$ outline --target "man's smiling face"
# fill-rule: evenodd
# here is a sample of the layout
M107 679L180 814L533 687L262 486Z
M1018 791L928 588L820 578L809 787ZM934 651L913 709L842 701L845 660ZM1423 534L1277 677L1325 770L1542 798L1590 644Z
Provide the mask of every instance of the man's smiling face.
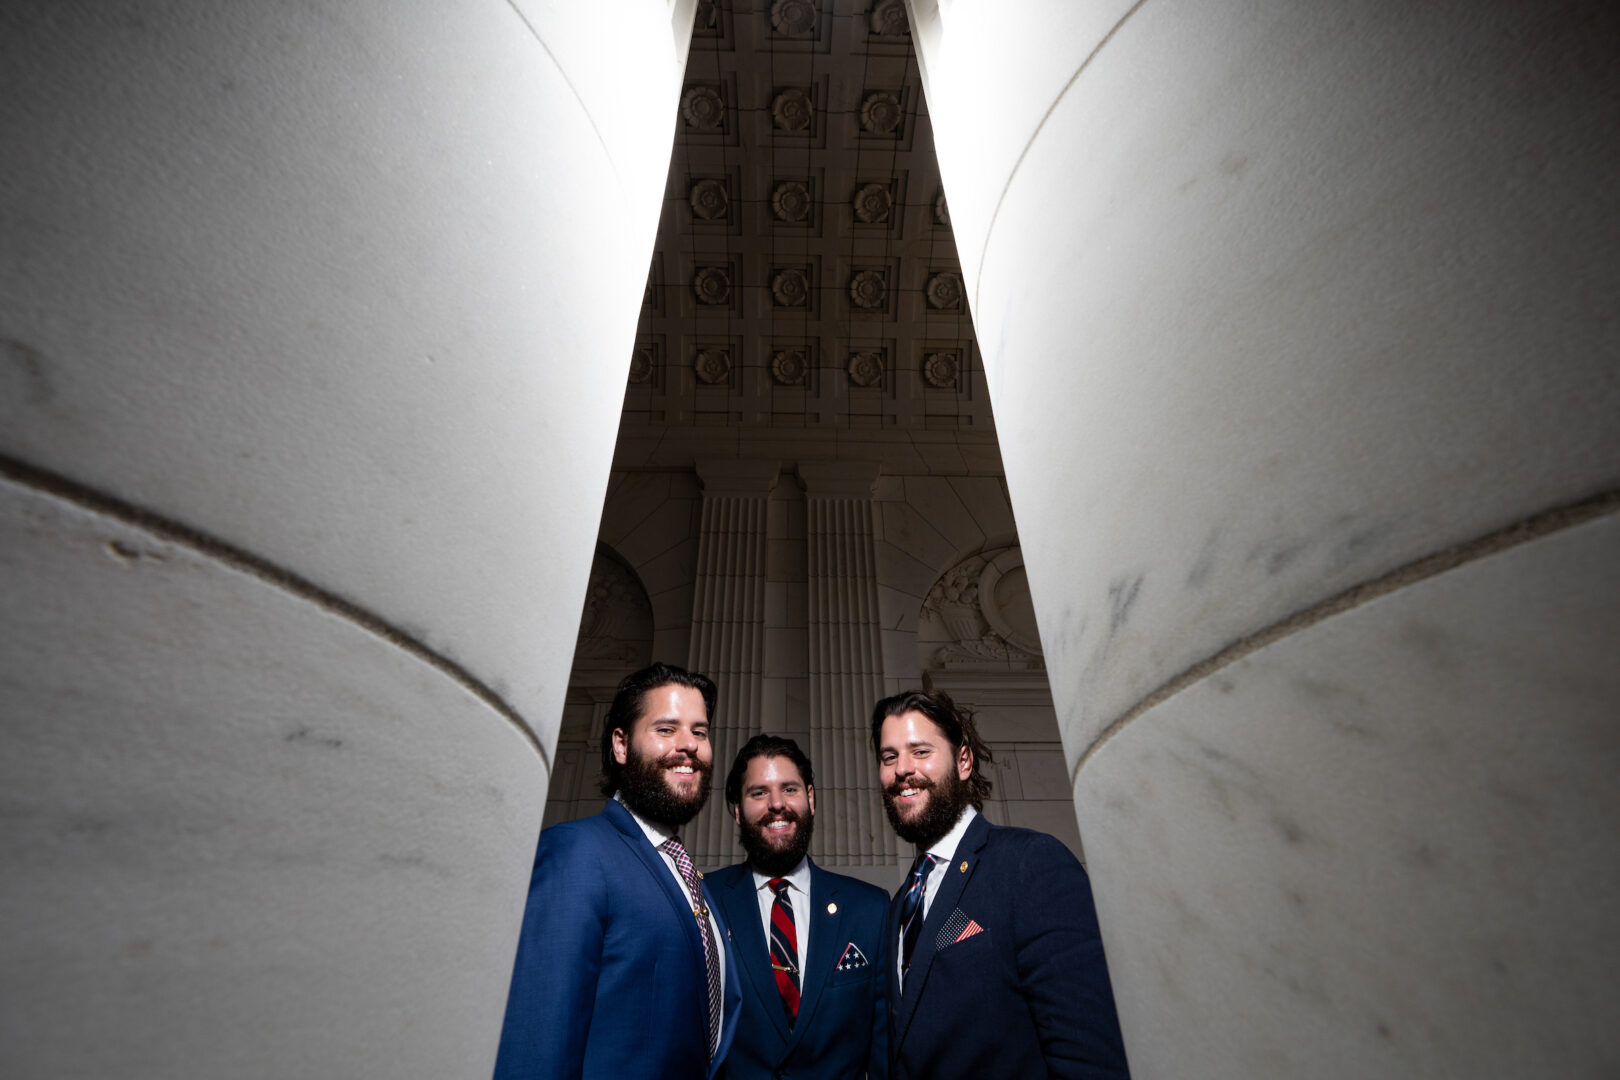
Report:
M779 876L791 872L807 853L813 831L814 809L814 789L805 784L797 766L789 757L765 754L749 760L742 780L739 804L732 809L739 828L739 837L753 867L768 876Z
M966 747L956 750L935 723L920 712L910 711L884 719L879 738L880 782L886 810L892 826L901 837L911 843L927 846L948 832L972 797L966 781L972 775L973 755Z
M708 719L702 695L696 689L669 683L648 691L643 698L641 713L628 736L619 728L612 735L614 758L625 767L620 779L620 796L628 807L646 819L675 829L686 823L702 808L709 794L712 757Z

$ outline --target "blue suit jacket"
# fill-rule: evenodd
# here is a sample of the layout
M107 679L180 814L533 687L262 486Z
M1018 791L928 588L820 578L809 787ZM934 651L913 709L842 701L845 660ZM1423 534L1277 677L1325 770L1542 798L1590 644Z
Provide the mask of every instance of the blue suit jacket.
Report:
M494 1076L499 1080L562 1078L586 1080L704 1080L715 1075L735 1030L740 1001L736 959L728 947L721 1042L713 1066L707 1058L705 1013L706 981L701 939L692 909L669 868L629 812L614 800L597 816L557 825L540 833ZM723 945L727 937L723 915L715 909Z
M802 962L800 1011L792 1029L788 1027L771 966L753 875L746 864L733 865L708 875L710 887L730 927L744 991L741 1022L723 1069L724 1080L770 1080L774 1077L833 1078L887 1076L887 1023L883 974L893 955L883 946L888 897L882 890L859 880L823 870L811 862L808 955ZM865 963L845 952L853 944Z
M885 972L891 1016L892 1076L899 1080L947 1080L952 1077L1015 1080L1037 1077L1127 1078L1128 1070L1088 878L1071 852L1052 836L1027 829L996 827L980 815L971 822L930 906L901 994L893 961ZM899 892L887 916L886 941L899 941Z

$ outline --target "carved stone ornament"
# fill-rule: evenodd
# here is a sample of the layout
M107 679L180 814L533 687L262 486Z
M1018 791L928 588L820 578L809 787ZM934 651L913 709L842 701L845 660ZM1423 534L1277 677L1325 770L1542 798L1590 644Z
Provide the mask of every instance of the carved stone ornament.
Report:
M692 185L690 196L690 202L695 216L702 220L709 221L722 220L726 217L729 207L729 197L724 180L712 179L701 179Z
M930 590L919 617L919 647L929 654L924 666L935 670L952 668L1016 670L1024 671L1045 669L1020 549L1015 546L994 549L966 558L946 572Z
M951 224L945 192L941 190L934 202L934 218L936 223L947 227Z
M886 185L869 183L861 186L855 193L853 200L853 208L858 219L866 223L876 223L888 220L892 205L892 198Z
M719 24L719 15L717 5L714 0L699 0L695 13L694 26L694 33L706 33L718 30Z
M795 348L776 351L773 356L771 366L772 375L778 384L785 385L799 385L803 383L808 370L808 350Z
M775 0L770 11L772 26L778 33L789 36L798 37L810 34L815 28L819 12L813 0Z
M876 36L889 37L900 37L909 34L909 26L906 15L903 0L878 0L871 10L870 21L871 32Z
M732 294L728 271L722 267L703 267L698 270L693 281L693 289L700 303L711 305L719 305L727 302Z
M711 385L721 383L729 377L731 370L729 351L723 348L700 349L694 359L694 373L701 382Z
M800 181L787 181L777 185L773 192L771 202L773 214L779 220L786 222L800 222L808 218L812 205L812 199L807 185Z
M957 386L959 362L956 354L951 352L938 352L927 355L923 367L923 375L928 384L936 388L951 389Z
M681 102L681 115L689 126L699 130L712 131L720 129L724 121L725 106L718 87L699 85L690 88L684 93Z
M632 384L645 384L652 379L655 361L655 350L653 346L644 344L637 347L633 352L630 364L628 380Z
M809 127L813 118L814 108L810 96L805 90L797 88L789 88L777 94L772 103L772 119L776 128L787 131L803 131Z
M807 278L801 270L790 268L779 270L774 274L771 285L772 294L777 306L803 306L807 302L809 291Z
M962 300L962 283L960 277L953 273L940 273L929 277L925 290L925 295L930 306L937 309L950 309L960 307Z
M884 370L883 357L880 351L868 350L851 353L848 369L850 381L855 385L861 387L872 387L881 384Z
M862 128L869 133L879 135L893 135L898 128L903 116L900 101L894 93L887 91L876 91L866 97L860 109L860 120Z
M884 274L879 270L865 270L857 273L852 277L849 287L849 293L854 304L863 309L876 309L883 305L887 297L887 286Z
M644 589L634 574L611 558L598 554L592 565L575 653L576 665L593 667L635 664L650 645L652 630L652 609Z

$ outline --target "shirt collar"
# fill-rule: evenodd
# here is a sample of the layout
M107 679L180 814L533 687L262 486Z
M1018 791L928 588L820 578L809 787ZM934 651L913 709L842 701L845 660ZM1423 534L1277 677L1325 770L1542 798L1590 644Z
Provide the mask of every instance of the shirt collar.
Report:
M948 832L925 850L935 856L938 863L948 863L952 860L961 841L971 823L978 813L972 805L967 805L959 816L956 822ZM924 849L919 847L917 852L921 854Z
M787 874L781 876L785 878L793 889L808 897L810 885L810 863L807 856L802 858L796 867ZM763 874L751 868L756 890L766 889L772 877Z
M679 829L670 830L661 825L645 819L625 804L619 793L615 792L613 799L621 804L630 814L654 847L660 849L662 844L672 838L679 838L680 833Z

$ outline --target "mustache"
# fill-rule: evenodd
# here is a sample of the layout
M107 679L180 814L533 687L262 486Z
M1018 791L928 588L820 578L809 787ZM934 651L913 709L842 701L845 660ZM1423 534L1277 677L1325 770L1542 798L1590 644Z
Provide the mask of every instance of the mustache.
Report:
M682 751L676 751L657 759L656 764L661 768L670 769L683 765L688 765L698 772L709 772L709 766L701 761L695 754Z
M893 797L898 797L901 791L909 788L919 791L926 791L932 789L936 786L934 782L925 777L915 775L902 780L897 780L884 789L884 794Z
M761 828L767 827L774 822L781 821L792 823L801 823L805 819L795 810L788 808L779 812L773 813L768 813L756 822L756 827Z

